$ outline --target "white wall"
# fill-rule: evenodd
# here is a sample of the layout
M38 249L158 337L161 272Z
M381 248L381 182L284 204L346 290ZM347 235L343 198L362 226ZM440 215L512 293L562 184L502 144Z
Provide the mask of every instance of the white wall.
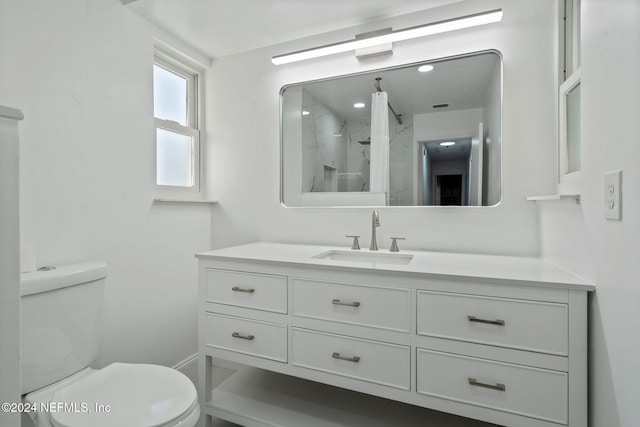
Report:
M554 105L552 53L554 48L552 11L555 2L551 0L519 1L484 0L456 4L383 22L217 59L212 66L207 85L212 102L207 127L212 145L208 163L211 173L208 183L213 195L220 201L213 226L214 248L259 240L348 245L345 234L360 234L366 240L370 232L371 208L285 208L279 202L279 89L286 84L488 49L499 49L504 57L503 203L495 208L430 208L388 207L380 209L381 220L380 239L382 249L389 247L389 236L406 236L405 247L449 251L531 255L539 252L538 224L535 205L525 201L525 196L550 191L554 184L553 165L546 161L554 152L554 136L552 126L540 125L553 122L553 110L547 106ZM498 7L504 8L504 20L499 24L395 44L394 55L360 62L350 53L277 67L271 64L270 56L351 38L357 33L388 26L399 28Z
M106 261L109 266L104 312L103 345L96 366L102 366L116 360L174 365L196 352L196 311L197 279L195 253L210 247L210 207L153 205L154 135L152 89L153 29L116 0L61 0L53 2L34 0L2 0L0 102L22 109L26 118L21 125L21 242L36 245L38 266L93 259Z
M640 393L640 284L638 280L638 258L640 254L640 180L639 158L640 112L640 2L633 0L582 0L582 121L583 173L582 203L578 205L570 201L541 204L542 248L545 257L594 281L598 289L590 302L590 391L590 427L634 427L640 425L640 410L638 404ZM604 173L623 169L622 221L607 221L604 217Z
M469 138L477 136L478 132L478 125L483 121L483 109L477 108L472 109L448 111L420 114L414 116L414 139L415 143L441 139Z

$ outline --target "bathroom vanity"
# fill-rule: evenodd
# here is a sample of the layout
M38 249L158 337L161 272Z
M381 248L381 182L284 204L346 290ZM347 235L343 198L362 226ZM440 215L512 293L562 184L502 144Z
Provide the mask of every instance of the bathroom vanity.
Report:
M342 404L349 399L355 413L363 400L375 396L500 425L522 427L587 426L587 294L595 289L591 283L539 258L400 251L396 253L305 245L257 243L197 254L199 261L199 397L206 425L211 426L211 415L248 426L273 425L323 425L321 418L334 416L340 405L330 403L331 394ZM221 385L213 389L213 358L230 360L253 368L246 372L239 371ZM323 383L316 392L309 392L315 383ZM412 411L399 409L398 419Z

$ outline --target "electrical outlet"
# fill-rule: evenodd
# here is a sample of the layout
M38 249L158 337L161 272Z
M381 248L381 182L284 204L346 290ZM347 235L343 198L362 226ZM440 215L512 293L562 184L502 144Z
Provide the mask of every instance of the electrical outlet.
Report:
M621 201L622 203L622 189L621 185L622 177L622 170L612 172L605 174L605 218L609 220L621 220L622 208Z

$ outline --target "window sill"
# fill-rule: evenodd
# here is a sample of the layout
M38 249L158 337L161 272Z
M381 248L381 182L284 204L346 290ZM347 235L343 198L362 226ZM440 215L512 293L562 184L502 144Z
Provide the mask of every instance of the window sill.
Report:
M549 201L567 199L574 199L577 204L580 204L581 198L580 194L554 194L552 195L532 196L526 197L526 200L538 202Z
M184 199L162 198L153 198L153 204L189 204L210 205L214 205L219 202L216 200L192 200Z

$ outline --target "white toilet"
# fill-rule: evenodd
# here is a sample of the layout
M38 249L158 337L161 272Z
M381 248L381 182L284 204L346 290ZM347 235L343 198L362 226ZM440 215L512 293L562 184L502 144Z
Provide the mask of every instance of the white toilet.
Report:
M194 427L200 414L195 387L185 375L173 369L158 365L115 363L98 370L88 368L96 356L99 344L97 335L103 298L107 265L101 261L59 266L52 270L23 273L21 279L22 394L24 403L37 427L111 427L116 426L139 427Z

